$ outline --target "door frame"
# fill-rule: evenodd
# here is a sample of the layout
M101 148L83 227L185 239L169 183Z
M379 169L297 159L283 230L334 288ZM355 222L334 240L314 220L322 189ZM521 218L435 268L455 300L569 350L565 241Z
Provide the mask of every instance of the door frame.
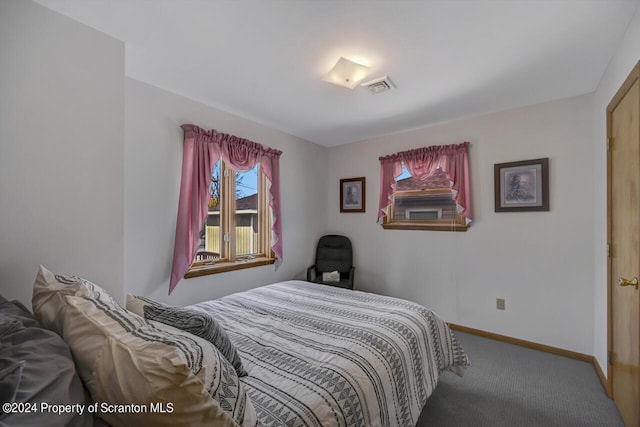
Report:
M613 374L611 357L613 349L613 305L612 296L615 280L611 277L612 273L612 251L615 250L611 247L612 229L612 157L611 153L612 123L612 113L636 81L640 79L640 60L634 67L611 100L606 109L606 129L607 137L606 141L607 161L606 165L607 169L606 173L607 177L607 371L606 392L609 398L613 398Z

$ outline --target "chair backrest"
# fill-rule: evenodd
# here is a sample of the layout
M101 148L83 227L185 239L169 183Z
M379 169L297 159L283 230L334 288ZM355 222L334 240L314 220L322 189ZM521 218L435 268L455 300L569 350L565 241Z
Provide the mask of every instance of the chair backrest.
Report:
M316 252L316 271L323 272L338 271L342 273L348 273L353 263L352 247L351 242L346 236L338 235L325 235L319 239Z

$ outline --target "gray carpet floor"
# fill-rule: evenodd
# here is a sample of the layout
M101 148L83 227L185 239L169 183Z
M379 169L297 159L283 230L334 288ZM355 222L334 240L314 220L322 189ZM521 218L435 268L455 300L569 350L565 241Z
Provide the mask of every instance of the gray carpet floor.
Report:
M443 373L434 392L427 402L416 427L501 427L551 427L625 427L622 419L613 401L608 398L592 364L464 333L455 332L468 355L472 364L461 378L449 372Z

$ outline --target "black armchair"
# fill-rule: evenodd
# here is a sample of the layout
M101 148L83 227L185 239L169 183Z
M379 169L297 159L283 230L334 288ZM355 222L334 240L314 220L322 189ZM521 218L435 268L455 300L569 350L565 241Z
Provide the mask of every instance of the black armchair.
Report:
M347 237L339 235L325 235L320 238L317 245L315 265L310 266L307 270L307 281L340 287L353 289L354 283L354 272L352 248L351 242ZM340 275L332 280L323 280L323 273L336 272Z

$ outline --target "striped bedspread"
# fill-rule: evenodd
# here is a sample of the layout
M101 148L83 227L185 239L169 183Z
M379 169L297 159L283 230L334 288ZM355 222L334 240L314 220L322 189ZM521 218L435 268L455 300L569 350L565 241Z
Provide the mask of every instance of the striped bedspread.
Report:
M445 322L427 308L405 300L300 281L286 281L191 306L207 311L220 322L237 348L248 374L242 381L257 412L260 425L273 426L414 426L427 399L434 389L442 370L451 370L460 374L468 362L466 354Z

